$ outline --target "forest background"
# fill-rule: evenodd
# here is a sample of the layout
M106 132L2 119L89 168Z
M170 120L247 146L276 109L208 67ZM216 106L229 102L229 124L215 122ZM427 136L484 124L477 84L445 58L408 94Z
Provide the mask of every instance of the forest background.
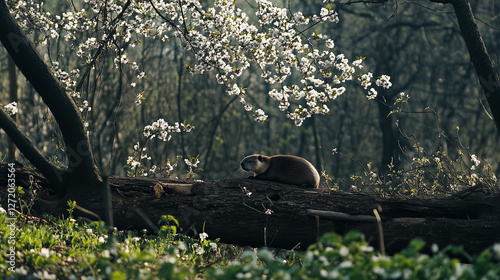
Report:
M328 104L330 111L328 115L309 118L300 126L296 126L278 108L277 103L266 94L270 89L255 69L243 77L247 98L264 109L269 118L265 123L255 122L251 112L245 112L236 97L228 96L225 87L218 84L214 73L191 75L186 67L194 62L194 53L184 51L179 40L173 37L166 41L154 40L131 41L121 47L127 49L128 60L137 62L145 76L136 83L137 71L129 67L116 68L114 55L102 55L98 66L81 87L79 102L87 125L98 168L106 174L126 175L128 158L134 155L134 144L144 145L143 127L161 118L170 123L185 122L196 126L191 132L175 134L169 142L154 139L145 143L151 162L146 158L140 160L147 164L162 166L178 162L174 175L182 178L189 167L181 160L176 161L178 155L184 158L199 156L197 179L216 179L248 176L239 169L239 161L245 156L253 153L298 155L306 158L332 178L331 185L346 189L356 184L357 174L373 170L382 174L387 172L388 163L392 162L395 169L410 169L414 159L424 154L463 159L472 166L471 154L491 165L493 173L499 174L498 134L460 32L452 7L423 1L391 1L383 4L331 5L339 12L340 22L336 24L318 24L311 30L334 38L336 47L350 59L365 57L363 65L376 75L386 74L391 76L392 88L378 93L376 100L367 100L365 92L355 83L346 84L346 93ZM55 162L64 160L62 138L50 112L22 75L17 74L18 124L39 148ZM69 70L85 67L80 59L75 59L75 49L65 43L63 36L43 41L35 28L28 35L54 71L69 78L76 73ZM500 23L498 2L492 1L471 1L472 9L490 55L498 72L500 44L498 39ZM14 100L8 96L10 85L8 55L3 47L0 51L0 101L4 105ZM293 11L300 11L306 15L316 13L325 5L319 1L294 1L283 3ZM402 113L389 114L391 107L401 91L411 96ZM72 1L45 1L45 8L56 14L69 9ZM4 132L0 130L0 159L9 161L8 151L12 149ZM240 9L253 9L246 3L241 3Z

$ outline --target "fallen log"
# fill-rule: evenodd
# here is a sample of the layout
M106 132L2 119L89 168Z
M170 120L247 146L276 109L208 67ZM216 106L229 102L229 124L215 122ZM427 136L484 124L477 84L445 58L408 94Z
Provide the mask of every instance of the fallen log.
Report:
M420 237L427 241L428 245L436 244L441 248L449 244L462 245L468 252L476 253L500 241L500 193L484 193L481 188L475 188L447 198L411 198L400 196L386 198L372 193L331 191L323 189L305 189L277 183L248 179L227 179L212 181L176 181L155 179L110 177L109 182L112 194L114 224L117 228L134 230L151 229L146 220L137 213L137 208L155 224L162 215L172 215L178 219L182 231L206 232L211 239L220 238L221 242L258 247L295 248L305 249L324 233L333 231L342 234L352 230L361 231L372 245L378 247L380 236L373 209L381 209L380 214L386 251L390 253L398 251L405 247L412 238ZM58 216L67 214L67 197L58 198L45 190L50 189L42 175L28 168L16 168L16 183L24 188L34 184L41 189L31 211L38 214L48 213ZM71 197L81 206L104 217L102 198L89 201L82 201ZM6 186L5 167L0 167L0 185Z

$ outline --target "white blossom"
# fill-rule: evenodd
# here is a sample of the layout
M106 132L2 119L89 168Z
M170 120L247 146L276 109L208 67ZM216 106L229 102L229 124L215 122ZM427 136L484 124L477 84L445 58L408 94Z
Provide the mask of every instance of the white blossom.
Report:
M144 137L148 138L152 138L156 137L161 140L165 141L169 141L172 137L171 133L179 133L186 127L190 127L189 131L183 130L189 132L194 127L192 126L183 124L182 126L177 122L174 123L174 125L169 125L165 120L161 118L154 122L150 125L145 126L143 133Z
M365 90L368 89L369 86L371 86L371 79L373 76L373 74L369 72L370 73L364 74L362 74L359 78L361 85Z
M471 154L471 160L473 164L471 168L471 170L477 170L475 169L479 166L480 162L480 161L474 153L472 156Z
M254 120L258 122L264 122L268 117L262 109L257 109L254 113Z
M4 109L6 114L11 116L16 114L18 113L18 109L17 102L12 102L4 106Z
M347 247L343 246L339 249L339 252L340 256L344 257L348 256L349 252L349 249Z
M394 103L395 105L399 103L409 102L408 101L408 100L410 97L409 95L403 92L400 92L398 95L398 96L395 102Z
M44 248L42 248L39 253L40 257L45 258L49 258L51 254L52 253L48 250L50 249Z
M200 233L199 236L201 241L203 241L207 239L208 238L208 234L204 232L202 233Z
M377 79L376 84L377 86L382 87L385 89L391 88L392 84L389 80L390 80L390 76L386 75L382 75Z
M199 255L200 255L204 254L205 250L201 247L197 247L196 249L196 253Z
M373 88L371 88L368 93L367 98L368 100L372 100L376 98L378 94L376 90Z
M191 161L188 159L184 159L185 164L190 168L197 168L199 163L201 162L197 159L193 160L195 161Z

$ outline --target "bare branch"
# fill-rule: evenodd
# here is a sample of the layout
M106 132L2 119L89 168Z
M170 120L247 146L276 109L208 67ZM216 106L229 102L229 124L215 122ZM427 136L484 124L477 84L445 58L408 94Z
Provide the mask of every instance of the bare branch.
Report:
M43 175L52 182L59 182L62 174L62 169L50 163L36 147L26 135L22 132L11 118L0 107L0 126L23 154ZM57 185L53 185L57 189L61 187Z

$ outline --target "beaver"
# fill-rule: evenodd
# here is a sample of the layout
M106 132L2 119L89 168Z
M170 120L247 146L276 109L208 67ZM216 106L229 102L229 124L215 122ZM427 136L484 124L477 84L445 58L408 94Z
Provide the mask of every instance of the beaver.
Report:
M320 176L317 170L310 162L303 158L291 155L280 155L268 156L256 154L245 157L241 162L241 166L243 170L252 172L256 175L248 177L250 178L259 179L294 185L306 188L319 188Z

